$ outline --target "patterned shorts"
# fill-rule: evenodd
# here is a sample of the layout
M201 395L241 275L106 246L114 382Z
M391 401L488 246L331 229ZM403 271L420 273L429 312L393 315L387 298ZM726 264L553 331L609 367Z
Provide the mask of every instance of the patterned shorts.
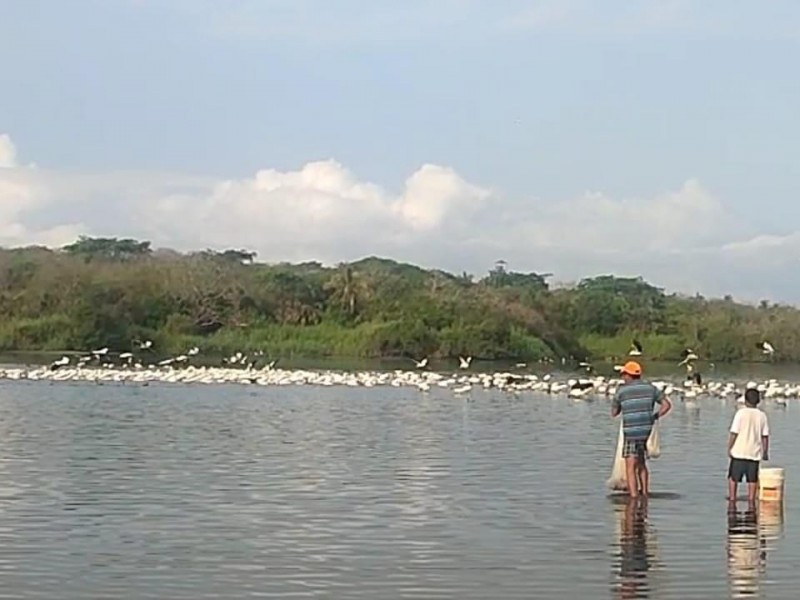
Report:
M624 442L622 452L622 456L625 457L635 456L643 460L646 458L646 446L647 440L643 439L639 440L631 440L625 439Z

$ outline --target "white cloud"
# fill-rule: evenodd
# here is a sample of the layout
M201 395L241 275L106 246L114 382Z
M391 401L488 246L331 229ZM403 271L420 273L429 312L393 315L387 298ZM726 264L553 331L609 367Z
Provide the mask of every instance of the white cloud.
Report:
M459 220L471 215L490 195L488 191L468 183L451 169L428 164L423 166L407 180L405 192L393 205L393 210L417 230L430 230L443 225L445 219Z
M551 272L561 281L599 274L640 275L671 290L719 295L729 293L748 299L800 300L800 287L792 282L800 249L800 231L785 236L756 230L735 220L723 202L695 179L688 179L674 190L641 198L616 198L594 190L566 200L538 198L511 199L468 181L452 169L427 163L410 175L401 189L395 192L361 179L333 159L308 163L295 171L260 170L251 177L228 180L160 173L67 173L12 165L0 170L0 245L41 244L59 246L74 240L79 234L136 237L181 250L236 247L256 250L261 260L320 260L329 264L375 254L455 271L484 272L502 257L512 269ZM5 136L5 147L14 147Z
M402 194L394 195L376 185L360 181L339 163L330 160L309 163L298 171L286 172L263 170L250 179L225 181L215 184L204 194L175 195L167 196L154 203L142 205L138 220L150 231L160 235L165 243L171 243L184 248L208 243L216 246L245 245L258 250L263 255L282 259L323 258L338 260L338 254L371 253L373 248L396 249L431 231L440 231L457 222L459 217L477 209L488 196L487 191L468 183L451 170L427 164L410 177Z
M36 244L51 246L60 245L74 239L82 229L82 225L69 222L60 222L42 226L37 223L52 206L52 201L56 201L70 192L68 186L52 186L47 180L46 174L31 166L25 167L18 165L15 146L9 134L0 134L0 245L9 246Z
M595 252L619 254L687 251L715 241L721 233L720 224L727 218L722 205L695 180L688 180L678 190L648 199L612 199L599 192L588 192L578 198L558 203L537 202L536 213L531 212L520 224L531 243L542 248L557 248L564 245L565 236L580 241L579 252L590 246Z
M48 203L42 188L32 177L20 177L10 169L0 170L0 246L40 245L51 246L60 246L76 238L84 228L80 225L62 223L40 227L26 225L26 219L30 217L36 220L35 212L46 210Z
M7 134L0 134L0 168L12 168L16 166L16 149L9 135Z

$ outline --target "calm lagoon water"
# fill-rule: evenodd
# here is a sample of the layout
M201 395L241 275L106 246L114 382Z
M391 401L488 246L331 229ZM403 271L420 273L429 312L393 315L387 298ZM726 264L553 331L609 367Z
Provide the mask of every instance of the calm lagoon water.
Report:
M662 457L652 463L654 497L645 508L609 499L603 485L609 474L618 425L608 417L608 401L576 402L564 398L479 392L460 399L438 390L426 395L404 389L263 388L227 386L125 386L0 381L0 598L425 598L493 599L540 598L797 598L800 585L800 535L789 525L799 517L800 441L794 433L800 426L800 403L766 408L773 428L773 462L788 469L784 511L762 509L761 515L727 514L724 486L726 430L736 404L704 399L698 412L679 403L662 425Z

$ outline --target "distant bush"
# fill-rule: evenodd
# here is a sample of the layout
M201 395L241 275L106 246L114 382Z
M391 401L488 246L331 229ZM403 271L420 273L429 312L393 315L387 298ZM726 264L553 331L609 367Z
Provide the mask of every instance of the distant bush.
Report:
M253 252L239 249L185 253L152 249L149 242L129 239L84 237L60 250L37 247L0 250L0 350L86 350L106 346L117 352L132 350L135 340L152 339L156 354L184 352L196 344L206 353L260 352L270 356L449 357L464 355L485 359L619 358L626 355L633 338L641 340L650 359L677 359L687 346L714 361L764 360L759 344L767 338L778 351L770 360L800 360L800 310L764 302L755 307L736 303L729 298L718 300L670 295L640 278L619 278L607 275L584 279L571 289L549 289L548 274L512 272L501 262L480 279L468 274L455 275L374 257L332 267L313 262L294 265L257 263Z

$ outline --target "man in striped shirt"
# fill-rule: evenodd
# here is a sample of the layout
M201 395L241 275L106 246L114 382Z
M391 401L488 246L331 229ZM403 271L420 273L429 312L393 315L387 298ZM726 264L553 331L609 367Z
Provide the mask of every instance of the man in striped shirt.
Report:
M642 371L640 364L634 361L629 361L622 367L622 375L624 382L617 390L612 403L612 418L622 414L624 443L622 453L625 460L627 481L630 497L636 497L640 494L646 496L649 490L649 474L646 463L646 444L655 421L668 413L672 407L670 401L654 385L641 379ZM655 404L660 404L658 412L654 413Z

